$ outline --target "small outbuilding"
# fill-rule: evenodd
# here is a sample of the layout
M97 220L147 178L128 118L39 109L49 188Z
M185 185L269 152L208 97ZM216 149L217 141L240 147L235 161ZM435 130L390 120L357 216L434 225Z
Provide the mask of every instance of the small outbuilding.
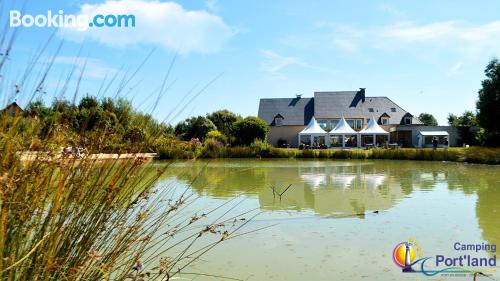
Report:
M417 136L417 147L425 148L429 148L432 147L432 142L434 138L437 138L438 142L438 147L443 147L445 139L447 139L449 143L449 133L446 131L419 131L418 135Z
M12 102L12 103L8 105L2 110L0 112L7 115L12 117L17 116L23 113L23 109L15 102Z

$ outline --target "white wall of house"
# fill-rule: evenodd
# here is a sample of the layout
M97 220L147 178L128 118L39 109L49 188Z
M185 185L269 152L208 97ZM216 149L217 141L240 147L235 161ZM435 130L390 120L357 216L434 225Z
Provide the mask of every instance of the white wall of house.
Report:
M307 126L284 125L286 126L271 126L268 135L268 143L276 147L278 142L279 138L286 140L288 144L292 147L297 147L298 145L298 134Z

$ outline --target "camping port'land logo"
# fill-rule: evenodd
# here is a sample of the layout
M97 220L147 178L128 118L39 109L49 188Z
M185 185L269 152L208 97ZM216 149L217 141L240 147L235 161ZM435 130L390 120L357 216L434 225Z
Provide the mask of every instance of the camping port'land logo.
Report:
M414 239L409 239L409 241L397 244L393 251L393 261L400 267L405 271L411 270L411 264L415 261L415 257L422 258L423 256L422 250L417 241L412 240Z
M405 273L421 273L427 276L441 275L458 277L473 276L475 281L478 276L491 278L491 274L496 266L496 244L480 243L469 244L458 242L452 244L453 251L457 255L449 256L438 254L434 256L430 256L424 257L422 249L418 242L411 238L407 241L396 244L392 252L392 258L395 264Z

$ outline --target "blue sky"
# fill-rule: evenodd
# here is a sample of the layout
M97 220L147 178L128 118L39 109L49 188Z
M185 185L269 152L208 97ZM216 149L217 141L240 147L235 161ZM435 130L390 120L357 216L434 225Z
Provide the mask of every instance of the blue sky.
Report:
M26 13L36 14L63 9L65 14L91 13L95 11L117 13L125 11L136 15L136 27L127 29L110 28L99 30L78 31L70 29L56 31L56 40L49 45L48 54L55 52L59 40L64 39L64 44L45 85L44 99L52 101L61 87L61 80L75 64L81 69L83 59L75 60L82 45L81 56L87 59L86 71L78 93L80 97L86 93L96 94L104 77L129 75L153 49L153 54L139 72L126 87L123 94L144 111L150 111L173 57L179 53L167 83L168 89L153 114L160 120L166 119L174 123L190 115L202 115L224 107L245 116L257 114L259 99L265 97L292 97L298 94L311 97L314 91L354 90L365 86L368 96L388 96L405 109L416 115L422 112L432 113L441 124L446 124L446 116L450 113L459 114L466 110L475 110L475 102L485 66L492 57L499 55L500 20L498 16L500 2L493 1L228 1L219 0L170 2L157 0L85 1L41 1L28 1ZM53 28L23 27L4 74L3 92L12 92L14 82L24 71L28 60L53 32ZM9 10L19 8L18 4L4 4L3 20ZM221 76L198 96L193 96L219 74ZM25 95L16 98L23 106L27 100ZM0 100L3 104L13 98L10 94ZM72 96L78 74L69 90ZM116 80L112 88L119 87Z

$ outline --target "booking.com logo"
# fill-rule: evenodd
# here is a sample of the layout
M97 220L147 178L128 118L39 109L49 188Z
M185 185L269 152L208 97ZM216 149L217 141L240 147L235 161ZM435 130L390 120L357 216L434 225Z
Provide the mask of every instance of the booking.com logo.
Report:
M85 15L64 14L64 10L60 10L56 13L54 13L49 9L46 14L37 14L39 15L23 14L17 10L11 10L9 14L9 19L10 27L17 27L21 26L26 27L30 27L34 26L41 27L70 27L75 28L81 31L86 30L90 27L95 27L99 28L108 27L119 27L123 28L134 27L136 23L135 19L135 15L125 14L118 15L112 14L98 14L93 16Z

